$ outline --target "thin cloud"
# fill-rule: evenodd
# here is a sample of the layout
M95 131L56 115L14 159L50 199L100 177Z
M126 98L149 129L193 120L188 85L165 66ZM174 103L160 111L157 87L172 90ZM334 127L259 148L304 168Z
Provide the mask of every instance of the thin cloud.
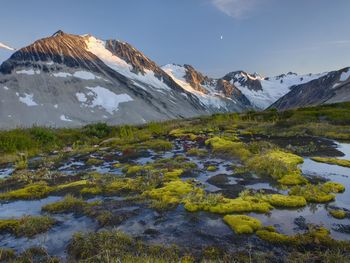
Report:
M1 48L9 50L14 51L15 49L4 44L0 42L0 50Z
M222 12L231 17L238 19L247 17L249 13L257 7L257 5L264 1L265 0L210 0L213 5Z

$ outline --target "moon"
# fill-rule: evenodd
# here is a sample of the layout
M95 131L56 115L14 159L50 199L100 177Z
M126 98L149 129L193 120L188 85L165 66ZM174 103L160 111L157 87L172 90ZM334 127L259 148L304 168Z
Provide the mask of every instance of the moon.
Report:
M220 39L223 40L223 35L222 36L221 34Z

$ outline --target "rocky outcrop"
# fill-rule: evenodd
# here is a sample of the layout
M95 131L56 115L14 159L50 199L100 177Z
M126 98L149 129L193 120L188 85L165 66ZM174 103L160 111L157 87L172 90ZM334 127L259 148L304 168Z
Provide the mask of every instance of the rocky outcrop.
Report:
M240 83L241 86L249 87L250 90L258 91L263 89L260 80L262 79L257 75L255 74L251 75L243 71L235 71L227 74L223 77L223 79L229 82L234 83Z
M193 88L194 89L201 92L205 94L209 93L208 92L205 88L201 87L204 85L212 85L212 80L211 80L206 76L205 76L193 68L191 65L185 64L184 67L186 70L186 75L184 76L186 80Z

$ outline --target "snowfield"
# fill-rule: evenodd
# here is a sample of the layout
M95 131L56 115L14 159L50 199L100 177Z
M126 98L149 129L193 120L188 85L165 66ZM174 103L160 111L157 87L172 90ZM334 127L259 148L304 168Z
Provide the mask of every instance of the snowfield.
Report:
M73 121L64 115L61 115L60 118L60 120L68 122L72 122Z
M238 81L231 81L231 83L237 87L255 106L261 109L264 109L268 107L280 98L285 95L291 90L292 86L306 83L319 78L327 74L328 73L316 74L309 74L305 75L289 74L279 77L264 78L260 76L246 74L242 72L234 77L237 79L243 78L244 80L248 79L261 81L262 90L253 90L248 87L243 85Z
M33 100L33 94L26 94L25 92L24 97L19 97L19 101L27 105L28 106L35 106L39 105ZM18 93L15 95L19 96Z
M22 70L16 71L17 74L21 74L32 75L39 74L42 72L39 70L29 69L27 70Z
M113 112L117 111L120 103L129 102L134 100L128 95L126 94L116 94L109 90L103 87L98 86L96 87L86 87L89 91L87 94L83 93L76 93L77 98L84 106L94 108L92 107L97 107L105 109L108 113L113 114Z
M339 81L343 82L349 79L350 77L350 69L346 70L348 71L342 73L340 77Z
M63 72L52 73L53 76L56 77L66 78L69 77L73 77L85 80L90 80L101 79L101 78L97 76L90 72L86 71L77 71L72 74L71 73Z
M153 72L149 70L145 70L145 74L137 74L132 71L133 67L125 61L117 56L113 55L109 50L105 48L106 43L105 42L94 37L90 36L86 42L89 51L95 55L100 59L109 67L115 71L135 81L139 81L156 89L170 90L170 88L162 81L155 76Z

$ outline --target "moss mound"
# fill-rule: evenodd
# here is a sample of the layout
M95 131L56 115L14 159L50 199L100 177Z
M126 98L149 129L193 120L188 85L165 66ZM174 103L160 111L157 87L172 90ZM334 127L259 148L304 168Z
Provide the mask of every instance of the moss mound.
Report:
M224 216L224 221L234 230L236 234L251 234L262 227L262 225L260 221L259 220L249 216L243 215L228 215Z

